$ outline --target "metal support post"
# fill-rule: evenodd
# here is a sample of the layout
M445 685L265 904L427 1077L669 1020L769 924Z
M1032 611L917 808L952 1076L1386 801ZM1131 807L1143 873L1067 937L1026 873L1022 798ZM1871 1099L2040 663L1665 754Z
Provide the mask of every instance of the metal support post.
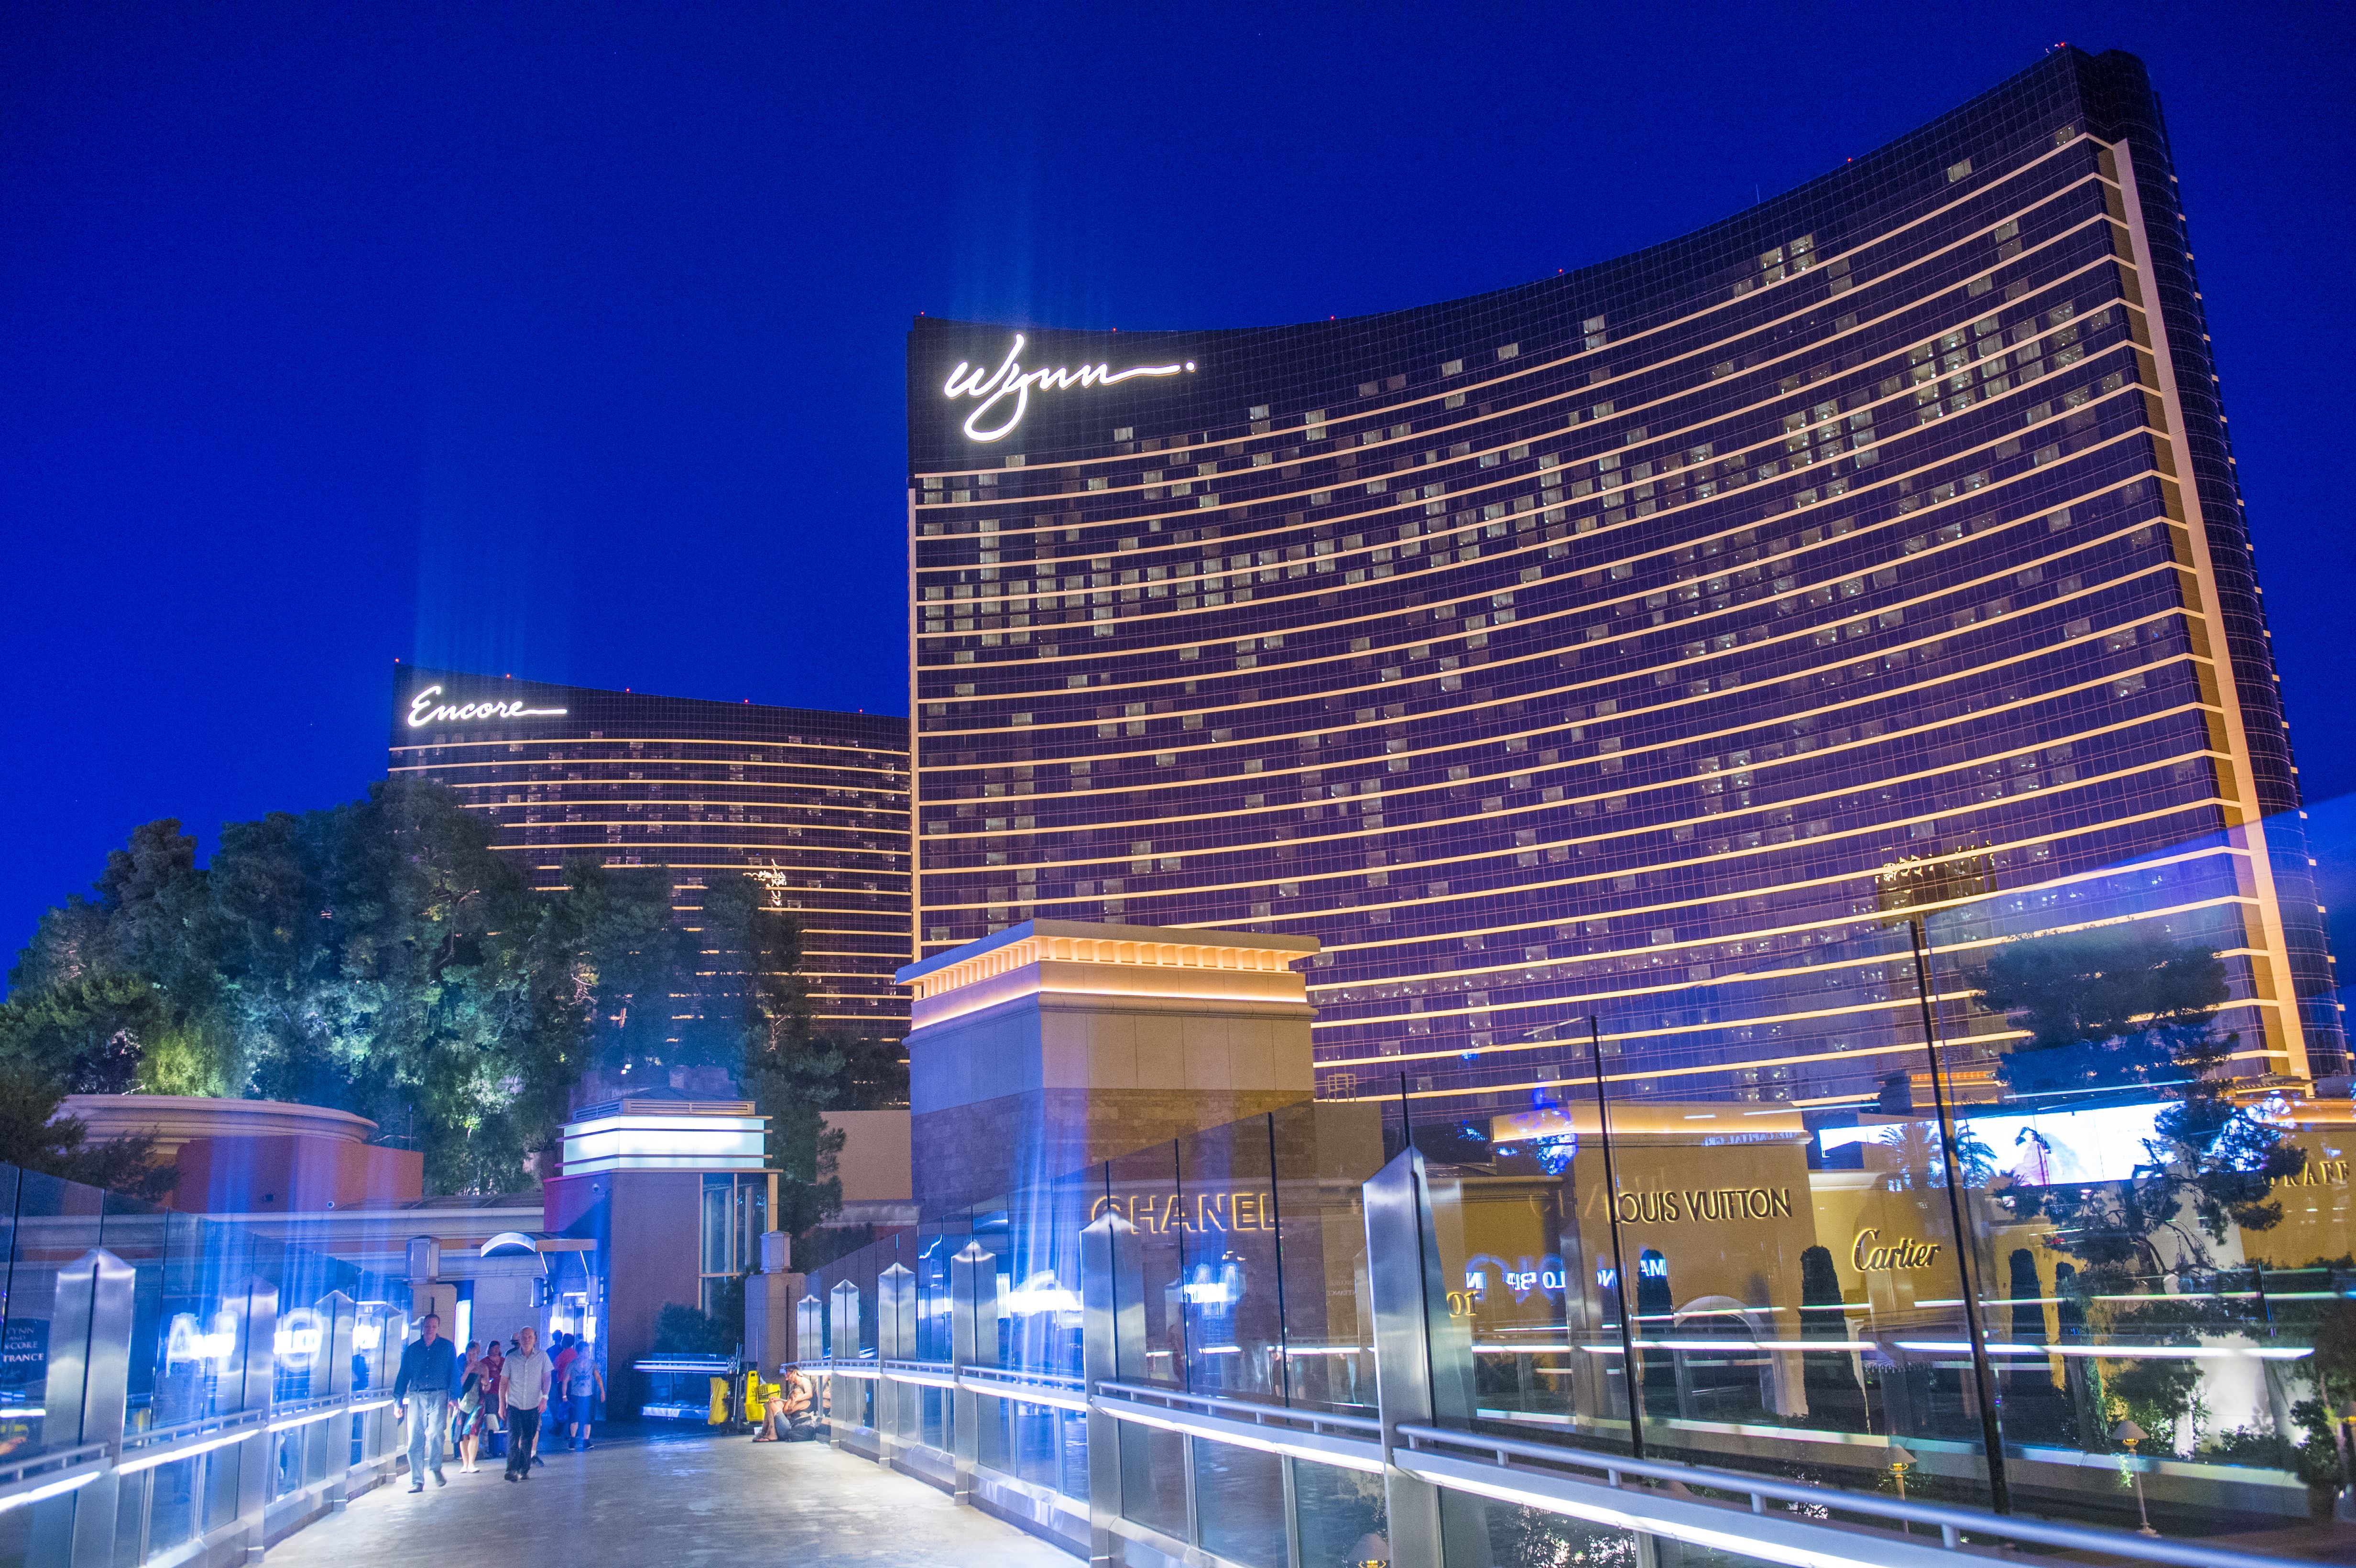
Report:
M917 1323L915 1275L904 1265L894 1263L878 1276L879 1325L877 1351L879 1363L916 1360ZM894 1378L880 1368L875 1398L881 1462L890 1466L900 1445L914 1439L916 1424L911 1407L918 1392L917 1386Z
M222 1371L217 1382L217 1404L221 1413L269 1410L273 1400L279 1302L278 1285L260 1276L252 1276L223 1300L223 1307L237 1326L238 1340L233 1360ZM210 1456L220 1484L233 1500L234 1517L245 1533L245 1552L248 1563L260 1563L264 1544L264 1517L273 1469L272 1445L277 1438L264 1424L249 1436Z
M860 1359L860 1291L850 1280L841 1280L830 1292L830 1360L838 1366ZM830 1440L833 1446L842 1448L847 1426L866 1424L857 1417L864 1413L856 1408L864 1400L859 1379L838 1373L830 1377Z
M1143 1379L1147 1373L1141 1255L1130 1222L1117 1213L1106 1213L1082 1231L1083 1371L1092 1407L1087 1417L1091 1568L1108 1568L1116 1561L1118 1538L1111 1525L1123 1516L1120 1423L1092 1406L1098 1386L1104 1382Z
M313 1372L313 1392L348 1399L352 1392L351 1368L357 1307L350 1297L338 1289L320 1299L316 1309L322 1326L320 1355L325 1358L324 1367ZM306 1430L305 1439L310 1447L305 1472L307 1481L328 1480L325 1496L330 1511L341 1512L347 1505L352 1442L357 1416L323 1422Z
M47 1390L43 1426L44 1447L64 1449L97 1443L119 1445L125 1431L135 1271L110 1252L94 1248L58 1273L49 1325ZM73 1491L36 1503L28 1561L73 1568L112 1568L121 1480L111 1467Z
M1962 1171L1955 1151L1956 1131L1940 1061L1941 1040L1935 1019L1927 933L1921 916L1907 920L1918 987L1932 1089L1946 1177L1946 1189L1956 1246L1956 1265L1981 1425L1992 1511L2002 1515L2011 1512L1995 1387L1973 1275L1976 1255L1973 1233L1967 1227L1964 1205Z
M950 1260L952 1362L958 1372L971 1367L996 1367L999 1363L997 1262L994 1255L971 1242ZM954 1392L954 1498L960 1502L969 1501L976 1470L983 1453L980 1436L984 1398L961 1386ZM992 1400L988 1413L994 1422L997 1409Z
M1632 1456L1640 1460L1644 1456L1643 1428L1644 1413L1643 1369L1636 1345L1622 1232L1618 1189L1609 1130L1609 1110L1597 1019L1589 1017L1594 1082L1599 1115L1599 1138L1604 1178L1604 1192L1613 1260L1614 1286L1622 1349L1622 1392L1628 1404Z
M1475 1411L1471 1328L1447 1311L1446 1282L1433 1229L1431 1183L1421 1154L1411 1144L1363 1186L1377 1399L1393 1563L1443 1568L1487 1568L1490 1557L1483 1505L1475 1498L1442 1489L1408 1473L1393 1463L1402 1422L1471 1429Z
M797 1302L795 1307L795 1361L818 1360L825 1357L824 1305L815 1294L805 1293Z

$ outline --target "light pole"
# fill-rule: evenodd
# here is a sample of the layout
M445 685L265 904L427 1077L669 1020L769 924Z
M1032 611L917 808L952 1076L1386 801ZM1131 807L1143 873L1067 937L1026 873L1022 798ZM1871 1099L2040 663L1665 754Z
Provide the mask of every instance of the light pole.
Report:
M1905 1472L1916 1463L1915 1456L1901 1445L1893 1443L1889 1451L1889 1463L1894 1477L1898 1498L1903 1503L1906 1499ZM1911 1520L1901 1519L1901 1531L1911 1535Z
M2110 1436L2126 1446L2129 1455L2141 1523L2138 1533L2157 1537L2158 1533L2149 1523L2145 1499L2141 1467L2136 1461L2136 1445L2148 1435L2130 1419L2122 1419L2112 1430Z
M2335 1501L2334 1517L2341 1522L2356 1522L2356 1431L2351 1431L2351 1425L2356 1424L2356 1399L2343 1402L2338 1412L2334 1430L2342 1471L2343 1486Z

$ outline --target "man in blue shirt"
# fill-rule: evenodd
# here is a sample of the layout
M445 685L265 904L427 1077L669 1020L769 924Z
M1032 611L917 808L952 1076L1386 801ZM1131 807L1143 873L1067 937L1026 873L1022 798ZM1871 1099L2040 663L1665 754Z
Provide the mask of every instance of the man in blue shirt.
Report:
M444 1435L447 1425L447 1403L458 1381L459 1369L453 1344L439 1338L439 1316L429 1312L421 1321L421 1338L404 1345L393 1389L397 1420L407 1416L407 1401L413 1392L420 1410L409 1427L408 1457L412 1494L423 1490L423 1475L429 1467L437 1486L447 1485L443 1471Z

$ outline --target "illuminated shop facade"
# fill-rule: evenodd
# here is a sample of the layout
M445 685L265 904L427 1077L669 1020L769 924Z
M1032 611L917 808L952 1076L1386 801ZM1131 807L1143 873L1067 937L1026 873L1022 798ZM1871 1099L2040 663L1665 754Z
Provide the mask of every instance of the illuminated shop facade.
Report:
M517 858L541 891L562 889L566 859L592 855L613 866L666 866L673 875L675 917L693 930L711 876L741 871L765 882L771 904L798 920L813 1020L818 1028L894 1040L906 1031L907 1005L892 982L909 948L907 735L905 719L584 688L402 665L395 667L390 773L442 782L498 826L494 848Z
M1614 1075L1677 1073L1691 1091L1813 1108L1871 1105L1922 1060L1906 909L1975 907L1929 935L1959 1084L1984 1084L2008 1025L1946 982L2004 938L2134 919L2224 957L2239 1074L2288 1087L2344 1072L2344 1044L2244 517L2166 137L2139 63L2062 49L1981 98L1801 187L1678 240L1523 286L1387 315L1269 328L1102 333L919 319L907 338L919 958L1033 918L1312 935L1318 1093L1478 1124L1558 1098L1589 1077L1590 1019Z

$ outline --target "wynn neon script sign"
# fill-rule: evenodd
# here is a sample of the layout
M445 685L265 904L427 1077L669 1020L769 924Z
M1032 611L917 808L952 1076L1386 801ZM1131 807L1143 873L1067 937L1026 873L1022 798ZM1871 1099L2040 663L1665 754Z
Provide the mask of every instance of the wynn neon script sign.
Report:
M1113 385L1133 378L1173 376L1195 370L1194 361L1159 366L1135 366L1115 372L1105 363L1052 369L1023 370L1018 359L1027 339L1018 333L1004 361L992 373L961 360L944 384L944 395L952 400L964 396L980 400L962 427L969 439L982 443L996 442L1012 432L1022 421L1031 389L1055 390ZM992 428L982 428L992 410L1011 396L1013 409Z
M522 701L487 701L455 704L436 704L434 699L444 690L438 684L423 688L413 696L407 720L409 726L414 728L436 722L498 720L519 717L564 716L568 710L562 708L537 709L525 706Z

